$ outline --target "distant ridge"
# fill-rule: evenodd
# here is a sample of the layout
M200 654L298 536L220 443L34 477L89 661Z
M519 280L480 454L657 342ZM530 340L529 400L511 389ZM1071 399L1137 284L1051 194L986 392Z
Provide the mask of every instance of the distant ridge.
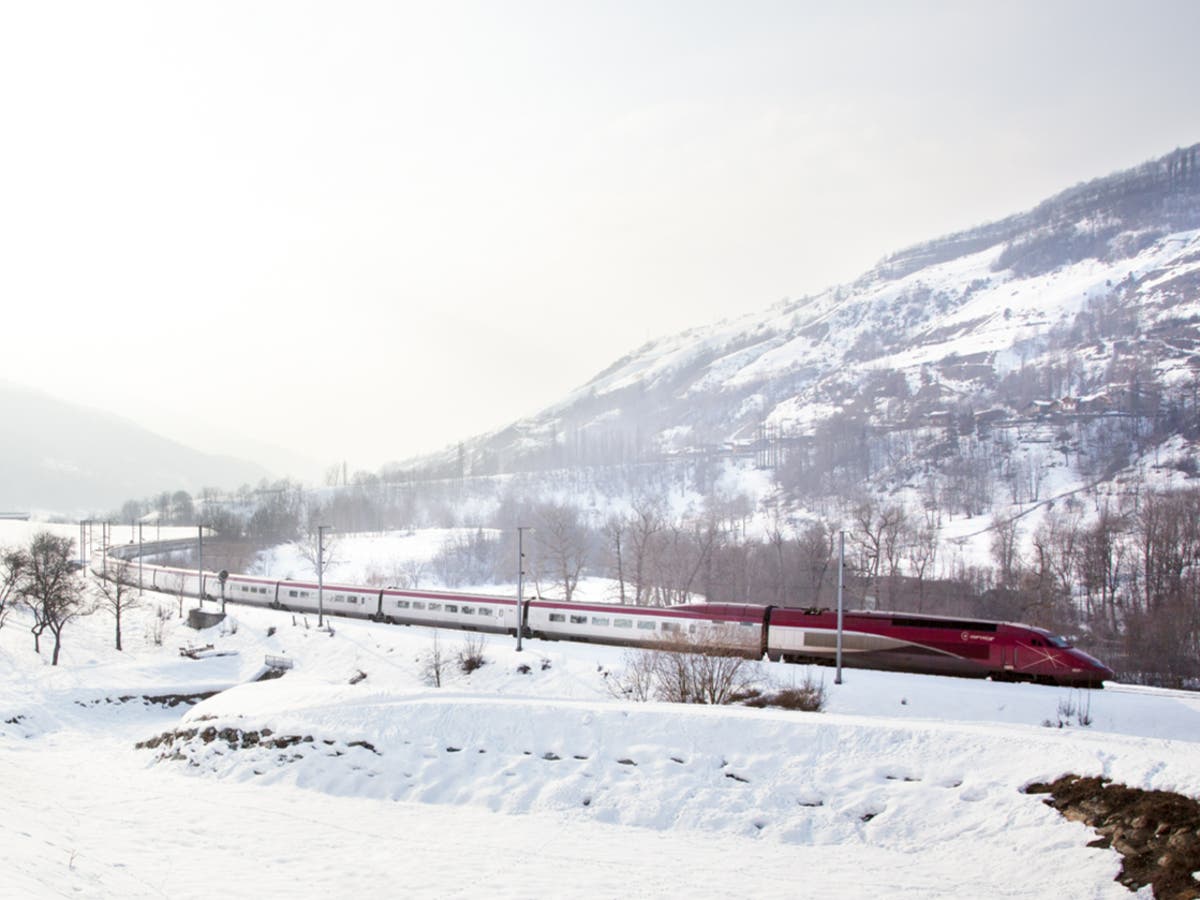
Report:
M260 466L243 460L206 454L155 434L125 419L52 397L46 393L0 381L0 422L5 423L0 435L0 509L70 513L115 511L124 501L164 491L196 491L205 486L231 488L261 479L269 473Z

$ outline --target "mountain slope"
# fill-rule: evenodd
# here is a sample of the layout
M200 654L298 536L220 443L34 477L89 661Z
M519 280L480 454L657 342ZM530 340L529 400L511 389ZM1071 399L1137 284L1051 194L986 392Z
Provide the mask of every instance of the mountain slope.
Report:
M205 454L157 435L119 417L63 401L23 387L0 382L0 420L6 425L0 435L0 507L9 510L39 509L70 513L111 509L130 498L168 490L195 491L206 485L230 487L259 480L267 474L263 468L242 460Z
M1146 418L1136 426L1134 454L1151 431L1159 442L1174 433L1193 440L1195 404L1190 398L1200 361L1200 143L1129 170L1076 186L1019 215L910 248L887 258L854 283L725 322L653 341L617 362L556 405L511 427L464 444L460 459L442 459L477 474L577 464L625 462L677 455L763 451L772 438L779 444L772 465L794 460L789 487L816 492L833 471L812 472L822 436L853 423L877 435L907 430L916 442L901 469L911 469L945 453L947 436L984 434L993 424L1012 425L1048 411L1072 415L1068 437L1082 451L1088 472L1118 468L1132 459L1117 452L1098 455L1091 437L1100 416ZM879 459L866 459L865 474L883 477ZM879 457L879 447L867 439L863 453ZM897 469L887 477L903 480L908 472Z

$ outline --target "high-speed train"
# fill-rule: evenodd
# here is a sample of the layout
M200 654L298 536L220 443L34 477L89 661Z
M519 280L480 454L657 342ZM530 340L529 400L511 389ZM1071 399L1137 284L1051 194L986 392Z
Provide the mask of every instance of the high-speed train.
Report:
M1106 665L1044 629L1022 624L897 612L849 611L843 617L842 655L844 666L1036 682L1083 687L1100 687L1115 675ZM689 635L709 646L721 645L753 657L807 663L833 663L837 644L837 617L835 611L745 604L688 604L670 608L570 602L537 598L522 603L523 634L538 638L586 641L627 646L658 646ZM288 581L238 574L208 572L140 562L143 588L206 599L299 612L354 617L396 624L421 625L470 631L517 634L517 598L430 590L416 590ZM111 549L113 556L128 559L138 551L133 545ZM93 572L116 571L95 559Z

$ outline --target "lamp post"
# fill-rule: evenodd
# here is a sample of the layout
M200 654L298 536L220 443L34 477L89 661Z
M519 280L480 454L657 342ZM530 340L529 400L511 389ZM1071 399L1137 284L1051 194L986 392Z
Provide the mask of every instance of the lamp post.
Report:
M326 531L331 529L331 526L326 525L318 526L318 543L317 564L318 588L318 628L323 627L323 572L324 564L323 557L324 535Z

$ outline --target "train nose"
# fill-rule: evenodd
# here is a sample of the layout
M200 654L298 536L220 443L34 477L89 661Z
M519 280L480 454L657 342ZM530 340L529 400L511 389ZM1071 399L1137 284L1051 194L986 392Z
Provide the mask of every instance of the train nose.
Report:
M1090 676L1094 681L1099 682L1115 679L1115 672L1099 660L1082 651L1074 650L1071 653L1073 665L1080 668Z

